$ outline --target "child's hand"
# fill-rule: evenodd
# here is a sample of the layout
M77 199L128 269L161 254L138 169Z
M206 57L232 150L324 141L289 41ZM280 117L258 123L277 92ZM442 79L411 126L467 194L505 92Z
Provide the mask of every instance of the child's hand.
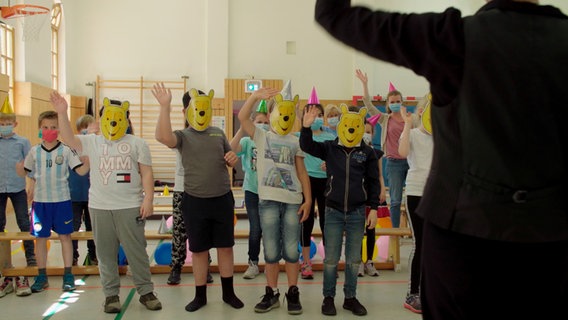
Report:
M225 159L227 165L231 167L234 167L238 160L238 157L234 151L229 151L224 155L224 159Z
M167 108L168 113L171 103L172 97L171 90L168 88L166 89L163 83L158 83L153 85L152 93L161 106L161 108Z
M54 108L57 113L62 113L67 112L68 107L68 103L67 102L57 91L53 91L50 95L50 99L52 104Z
M278 94L280 92L278 89L270 88L260 88L252 93L251 96L258 100L262 99L266 100L271 98Z
M320 166L320 169L323 171L327 171L327 168L326 163L327 162L323 161Z
M300 223L305 221L309 217L311 209L311 201L304 201L301 205L298 211L298 215L300 215Z
M373 229L376 227L377 221L377 210L375 209L371 209L367 218L366 225L368 230L369 229Z
M367 74L363 72L359 69L356 69L356 76L363 84L367 84L368 80L368 78Z
M142 207L141 205L140 212L140 217L143 219L145 219L153 215L153 199L154 198L145 196L143 200Z
M309 128L314 121L318 116L319 112L319 110L317 107L312 105L312 106L307 107L309 108L305 111L303 118L303 127L305 128Z
M400 111L400 113L405 123L412 123L412 113L408 112L405 106L401 106Z

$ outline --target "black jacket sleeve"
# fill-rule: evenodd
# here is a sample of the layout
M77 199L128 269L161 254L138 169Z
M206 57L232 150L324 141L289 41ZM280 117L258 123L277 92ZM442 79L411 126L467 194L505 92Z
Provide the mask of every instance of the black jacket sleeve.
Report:
M325 161L327 152L324 143L317 142L313 140L312 134L312 130L310 128L306 128L302 127L300 133L300 140L299 138L300 147L303 151L313 156L321 159Z

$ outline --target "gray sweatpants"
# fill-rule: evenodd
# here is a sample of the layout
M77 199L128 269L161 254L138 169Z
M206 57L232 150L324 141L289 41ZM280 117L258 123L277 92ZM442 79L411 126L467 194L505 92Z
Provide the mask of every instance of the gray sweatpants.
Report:
M101 281L105 297L113 296L119 294L120 284L120 277L118 269L118 259L119 245L122 245L125 254L132 274L133 282L139 294L142 295L153 292L154 286L151 280L151 275L148 255L146 251L147 242L144 233L145 221L138 222L136 219L140 213L140 207L135 208L116 210L104 210L89 208L92 224Z

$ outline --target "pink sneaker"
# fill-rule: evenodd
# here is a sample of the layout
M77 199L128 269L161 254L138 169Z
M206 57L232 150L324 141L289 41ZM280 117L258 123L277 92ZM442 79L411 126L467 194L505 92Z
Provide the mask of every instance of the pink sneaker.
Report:
M313 273L312 266L311 262L302 262L300 270L302 279L313 279Z

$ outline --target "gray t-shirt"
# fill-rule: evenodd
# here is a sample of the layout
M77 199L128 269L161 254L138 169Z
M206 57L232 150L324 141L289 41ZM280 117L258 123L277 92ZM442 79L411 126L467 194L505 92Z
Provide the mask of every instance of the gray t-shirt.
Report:
M209 198L221 196L229 192L231 188L229 175L224 157L225 153L231 151L229 143L223 131L216 127L209 127L203 131L197 131L190 127L182 130L173 131L177 138L177 143L176 147L181 154L182 164L184 171L184 191L193 196L203 198Z

